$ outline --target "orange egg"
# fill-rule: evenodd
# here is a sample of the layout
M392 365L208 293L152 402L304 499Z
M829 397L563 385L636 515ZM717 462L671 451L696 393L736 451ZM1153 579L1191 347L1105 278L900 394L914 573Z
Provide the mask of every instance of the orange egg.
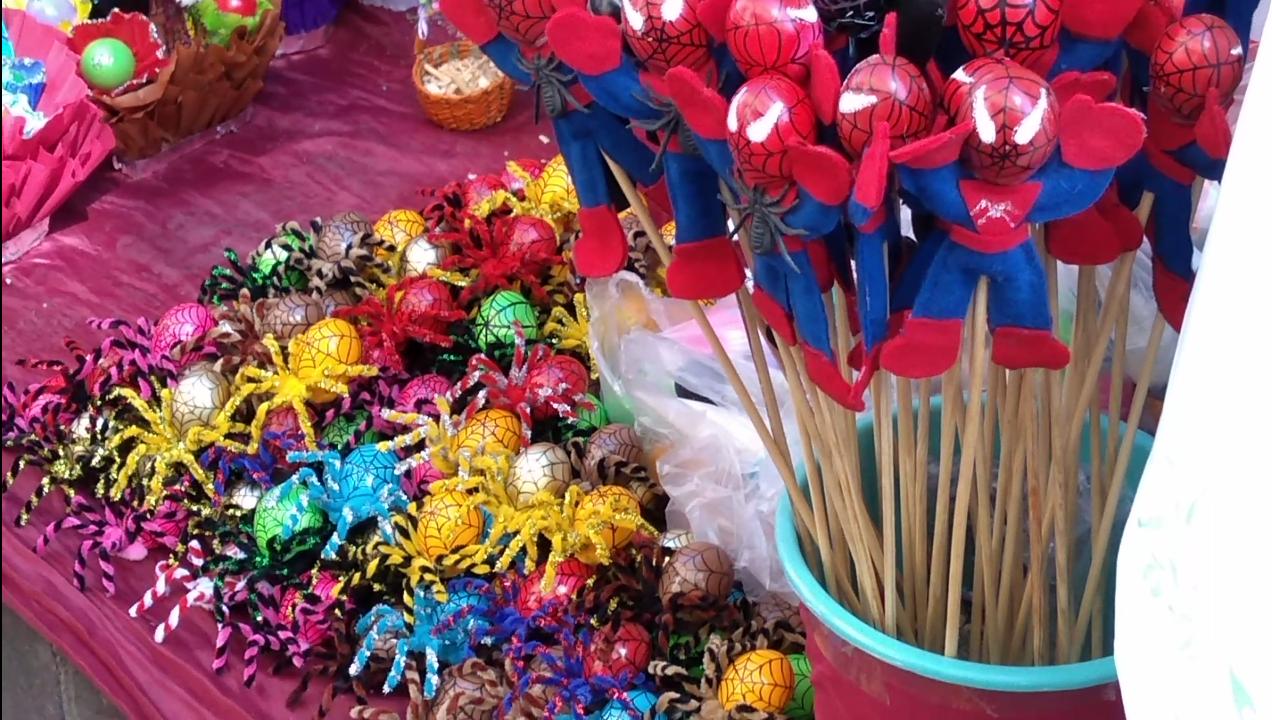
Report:
M501 409L488 409L476 412L469 422L460 429L455 438L455 447L457 451L467 450L473 453L484 452L504 452L515 455L520 449L522 441L522 425L516 414L510 411Z
M427 497L423 502L419 517L419 531L417 541L426 557L434 559L479 541L485 528L485 518L481 510L469 502L469 498L465 493L452 490Z
M592 491L581 500L575 514L574 527L577 532L586 534L595 529L595 524L600 523L600 532L589 535L608 547L611 552L627 545L635 534L636 526L631 518L640 516L641 506L636 495L624 487L605 485ZM601 562L593 541L589 541L587 545L576 553L578 558L589 565ZM620 513L629 514L628 520L614 517Z
M742 704L747 704L762 712L775 713L782 712L790 702L794 692L795 680L793 665L784 654L771 649L762 649L746 653L737 658L727 670L721 680L717 697L727 712Z

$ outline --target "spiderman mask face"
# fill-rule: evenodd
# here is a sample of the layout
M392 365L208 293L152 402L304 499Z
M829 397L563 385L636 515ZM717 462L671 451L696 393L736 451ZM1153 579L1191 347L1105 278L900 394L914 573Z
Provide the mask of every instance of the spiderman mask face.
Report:
M1045 73L1054 62L1057 51L1056 43L1060 29L1060 0L1023 0L1007 3L997 0L954 0L951 11L955 19L959 34L967 50L975 56L1000 56L1008 58L1038 73Z
M865 59L850 72L841 89L838 103L837 130L846 152L853 160L860 157L879 123L886 122L894 146L904 145L920 138L931 128L936 106L931 91L918 67L904 58L875 55Z
M733 0L726 17L726 45L743 73L750 79L765 73L776 73L801 83L807 78L809 57L812 49L823 42L823 29L817 9L810 0Z
M1185 17L1169 26L1156 45L1150 62L1151 91L1154 101L1167 108L1181 121L1194 121L1202 114L1207 93L1216 90L1221 107L1228 107L1241 81L1245 62L1244 52L1240 40L1234 30L1220 18L1205 13Z
M962 157L974 175L984 181L1001 185L1013 185L1025 182L1050 159L1058 143L1058 108L1056 98L1049 85L1032 71L1010 61L998 64L984 65L969 72L958 71L972 79L955 116L957 124L972 120L973 130L965 142Z
M711 37L698 15L702 0L621 0L623 35L628 47L646 69L661 74L674 67L687 67L696 71L704 70L712 64Z
M815 142L816 119L810 98L800 86L783 76L770 74L747 80L735 94L727 111L728 145L733 155L740 178L746 185L780 194L790 185L792 176L788 148L798 144Z

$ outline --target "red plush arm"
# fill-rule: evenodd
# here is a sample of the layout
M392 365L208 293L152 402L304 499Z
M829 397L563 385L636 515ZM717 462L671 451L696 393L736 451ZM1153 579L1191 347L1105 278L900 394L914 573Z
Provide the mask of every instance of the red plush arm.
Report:
M726 17L732 0L702 0L697 11L699 20L716 41L721 43L725 42L725 35Z
M838 205L844 202L851 191L853 176L851 164L841 155L830 147L810 145L798 145L789 149L792 171L796 183L806 190L817 200L828 205Z
M929 169L936 168L952 163L958 159L964 142L973 129L973 120L968 120L944 131L906 145L891 152L889 157L894 163L920 169Z
M1051 81L1051 86L1062 108L1075 95L1085 95L1099 102L1107 101L1111 97L1117 86L1117 78L1111 73L1103 71L1085 72L1070 71L1062 74Z
M863 207L874 210L882 205L888 187L889 155L891 146L890 127L887 123L879 123L875 125L873 134L864 151L858 165L853 191L854 200Z
M1196 140L1201 149L1214 159L1226 159L1229 153L1233 137L1225 109L1221 105L1217 91L1212 88L1207 93L1205 107L1195 126Z
M546 35L553 52L567 65L587 75L599 75L617 68L621 62L622 50L622 38L620 26L610 18L593 14L580 7L567 7L558 10L546 25Z
M1137 111L1112 103L1097 104L1089 96L1077 95L1068 101L1061 110L1059 137L1062 159L1071 166L1086 170L1103 170L1124 164L1142 147L1146 132L1143 118Z
M1120 36L1147 0L1065 0L1061 14L1062 25L1073 34L1083 38L1098 40L1113 40Z
M1157 42L1162 36L1169 25L1178 19L1172 10L1166 7L1164 3L1144 2L1124 32L1124 36L1129 46L1143 54L1151 56Z
M707 86L703 77L685 67L675 67L668 71L666 75L668 94L683 118L693 131L704 138L721 141L727 137L726 119L728 110L728 102L715 90Z
M482 45L494 39L499 33L496 14L481 0L441 0L439 8L444 17L462 34L475 44Z
M834 59L824 48L815 47L810 54L809 71L809 92L815 111L821 123L829 125L835 121L837 100L841 84L837 65Z

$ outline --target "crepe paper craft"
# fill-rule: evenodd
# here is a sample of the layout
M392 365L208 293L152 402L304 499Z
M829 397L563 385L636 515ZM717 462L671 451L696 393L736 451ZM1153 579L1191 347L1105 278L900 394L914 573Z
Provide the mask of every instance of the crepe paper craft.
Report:
M573 262L578 272L586 277L607 276L621 269L627 259L627 242L617 218L616 201L610 188L606 157L617 163L641 185L650 186L659 180L661 173L653 154L627 127L621 118L592 101L573 70L547 48L546 26L558 8L549 0L482 0L478 2L447 0L439 4L443 15L486 54L506 75L535 94L536 112L547 112L581 204L577 215L581 233L573 248Z

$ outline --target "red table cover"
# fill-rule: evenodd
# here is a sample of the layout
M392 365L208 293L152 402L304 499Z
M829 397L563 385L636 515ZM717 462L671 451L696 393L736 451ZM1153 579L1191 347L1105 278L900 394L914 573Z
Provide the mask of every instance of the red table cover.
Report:
M318 51L276 60L249 121L238 131L193 150L150 161L143 176L131 178L103 169L62 208L43 244L3 272L3 359L5 380L28 382L33 374L13 366L18 357L62 357L60 341L65 334L95 343L100 337L83 324L87 316L155 317L175 302L190 300L225 246L249 251L282 220L308 220L353 208L374 219L392 207L420 207L418 190L479 173L498 171L507 159L549 157L555 150L540 138L551 130L532 124L529 97L519 95L507 121L478 133L449 133L429 124L417 103L410 77L414 23L410 16L357 6L344 14L330 43ZM308 717L316 705L321 683L291 712L283 704L297 677L294 669L276 678L263 672L254 689L243 689L237 661L220 677L210 671L215 628L207 612L192 612L163 646L152 642L151 631L166 604L145 621L128 617L126 610L152 582L157 554L137 564L118 560L118 594L108 599L98 583L96 563L90 563L88 592L80 594L69 582L76 543L70 530L39 557L31 549L46 524L60 516L61 501L51 497L24 530L11 523L38 478L29 470L2 503L3 601L71 658L126 714L134 718L199 719ZM332 717L345 717L346 702L337 706Z

